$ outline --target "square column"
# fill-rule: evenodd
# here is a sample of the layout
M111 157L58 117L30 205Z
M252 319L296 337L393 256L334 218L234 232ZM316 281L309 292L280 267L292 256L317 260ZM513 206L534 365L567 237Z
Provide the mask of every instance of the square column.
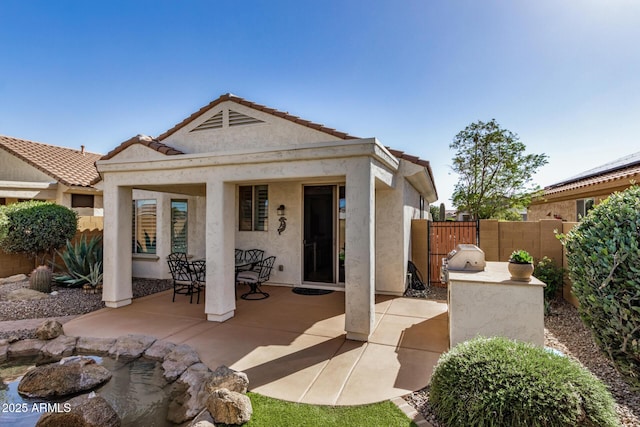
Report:
M350 165L346 178L346 202L347 210L346 214L345 303L345 328L348 340L367 341L373 330L375 319L375 180L369 158L358 159L356 165Z
M102 298L107 307L116 308L131 304L132 296L132 254L131 247L132 225L132 188L110 185L105 182L104 195L103 271L103 291Z
M205 311L208 320L221 322L233 317L236 306L235 301L235 268L234 259L235 237L235 185L218 181L208 181L206 191L206 240L205 244L206 252L206 294Z

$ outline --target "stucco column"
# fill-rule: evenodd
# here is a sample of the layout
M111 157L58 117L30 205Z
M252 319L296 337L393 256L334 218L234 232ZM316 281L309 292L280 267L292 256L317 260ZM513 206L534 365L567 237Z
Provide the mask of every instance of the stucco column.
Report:
M206 266L207 270L206 279L206 298L205 311L208 320L222 322L234 316L235 306L235 273L234 258L235 236L235 185L212 180L207 182L206 197Z
M345 291L345 329L347 333L347 339L362 341L367 341L373 330L375 319L375 247L375 181L370 160L366 158L358 161L358 165L349 169L346 178L346 243L345 272L346 276Z
M132 294L132 254L131 247L132 225L132 191L131 187L112 186L105 182L104 195L104 221L103 254L103 294L102 298L106 306L115 308L131 304Z

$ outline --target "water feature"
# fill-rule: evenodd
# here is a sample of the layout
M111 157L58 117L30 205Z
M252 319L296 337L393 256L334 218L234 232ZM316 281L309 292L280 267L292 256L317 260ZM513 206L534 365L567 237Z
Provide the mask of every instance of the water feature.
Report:
M136 426L165 427L175 425L166 420L172 387L163 377L163 371L160 363L148 359L142 358L127 362L106 357L92 357L100 364L111 371L114 376L108 382L94 391L107 400L122 419L122 426ZM60 410L64 410L63 402L69 398L43 401L39 398L28 398L20 395L17 390L20 379L29 368L35 365L35 359L22 358L3 363L0 368L0 425L10 425L14 427L33 427L43 413L57 404Z

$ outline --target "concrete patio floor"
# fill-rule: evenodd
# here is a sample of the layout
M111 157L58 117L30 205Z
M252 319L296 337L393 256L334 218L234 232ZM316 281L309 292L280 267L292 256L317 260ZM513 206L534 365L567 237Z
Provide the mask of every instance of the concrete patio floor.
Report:
M439 356L448 347L447 304L443 302L385 296L376 296L376 326L368 343L346 340L344 332L344 293L340 292L319 296L302 296L285 287L265 287L272 297L259 301L237 300L236 316L223 323L207 322L203 304L189 304L188 297L178 295L172 304L172 290L134 300L131 305L117 309L106 308L74 319L64 325L65 334L73 336L112 337L129 334L145 334L180 344L188 344L197 350L202 361L212 369L225 365L246 373L250 383L250 390L268 396L294 402L334 405L353 405L377 402L404 395L427 385Z

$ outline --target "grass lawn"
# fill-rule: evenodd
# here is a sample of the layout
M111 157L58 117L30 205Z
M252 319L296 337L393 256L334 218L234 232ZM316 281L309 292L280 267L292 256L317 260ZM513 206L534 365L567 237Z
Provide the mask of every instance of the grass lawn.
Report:
M342 407L320 406L287 402L249 392L247 394L251 400L253 408L253 415L251 420L244 426L253 427L294 426L299 427L356 426L417 427L414 423L406 417L398 407L389 401L369 405Z

